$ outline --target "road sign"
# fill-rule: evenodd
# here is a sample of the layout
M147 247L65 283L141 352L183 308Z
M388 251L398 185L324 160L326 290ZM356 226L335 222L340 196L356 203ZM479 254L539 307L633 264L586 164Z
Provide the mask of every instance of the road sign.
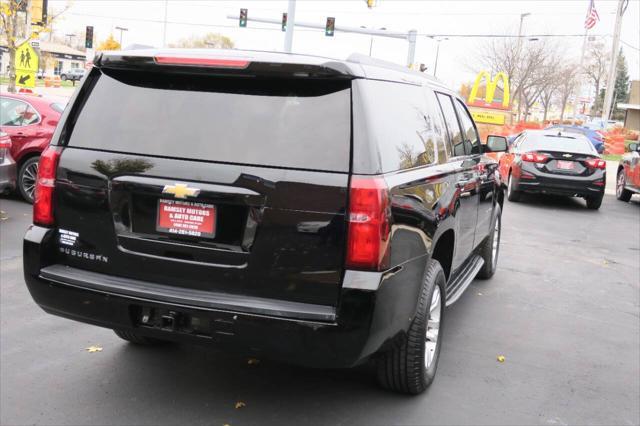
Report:
M16 77L15 81L16 85L23 87L35 87L36 73L39 68L39 58L30 41L26 41L17 48L16 53Z
M31 43L27 41L19 46L16 51L16 68L18 71L29 72L35 72L38 70L38 66L39 62L37 53L30 44Z
M28 87L32 88L35 87L35 80L36 74L35 72L23 71L18 70L16 73L16 78L15 82L17 86L24 87Z

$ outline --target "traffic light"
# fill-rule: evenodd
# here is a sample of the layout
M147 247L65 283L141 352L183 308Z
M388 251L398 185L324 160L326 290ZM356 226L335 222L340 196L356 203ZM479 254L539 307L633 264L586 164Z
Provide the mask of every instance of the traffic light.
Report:
M244 8L242 8L241 10L240 8L239 26L242 27L246 27L247 25L247 18L248 10Z
M283 13L282 16L282 31L284 32L286 31L287 19L287 13Z
M335 28L335 18L333 17L328 17L326 21L325 34L327 36L332 37L334 36Z
M93 48L93 26L86 26L85 46L85 48L89 49Z

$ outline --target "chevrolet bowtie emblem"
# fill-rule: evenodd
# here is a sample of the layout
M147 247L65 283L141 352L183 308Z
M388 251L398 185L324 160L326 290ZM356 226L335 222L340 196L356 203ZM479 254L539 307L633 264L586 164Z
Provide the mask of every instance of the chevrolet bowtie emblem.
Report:
M181 184L177 183L174 185L165 185L162 192L164 194L172 194L176 197L174 198L185 199L188 197L195 197L200 193L200 189L195 188L191 188L186 184Z

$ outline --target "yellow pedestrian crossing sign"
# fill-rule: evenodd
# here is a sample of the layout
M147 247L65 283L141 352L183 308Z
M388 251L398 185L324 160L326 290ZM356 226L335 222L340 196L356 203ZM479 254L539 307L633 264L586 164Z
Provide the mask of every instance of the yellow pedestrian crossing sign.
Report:
M35 87L35 81L36 73L39 68L39 59L37 54L31 45L30 41L26 41L17 48L16 53L16 85L24 87Z

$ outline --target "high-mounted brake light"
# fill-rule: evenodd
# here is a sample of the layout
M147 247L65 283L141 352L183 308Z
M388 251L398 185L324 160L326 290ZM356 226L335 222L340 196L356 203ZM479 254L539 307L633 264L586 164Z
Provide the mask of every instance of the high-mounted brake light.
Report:
M380 271L388 267L389 257L390 223L390 206L388 188L383 179L378 177L352 177L350 187L349 213L348 220L348 234L346 264L347 268L371 270Z
M549 157L545 154L543 154L535 152L530 152L528 153L524 153L522 156L522 161L529 162L540 163L546 163Z
M596 158L592 158L594 159L589 159L585 161L586 165L590 168L599 169L606 169L606 161L602 159Z
M187 57L165 56L154 56L155 63L169 65L182 65L207 66L220 68L243 69L248 68L250 61L238 59L207 58L199 57Z
M45 226L50 226L54 224L53 201L57 165L62 149L61 147L49 146L42 154L39 161L33 208L33 222L38 225Z

